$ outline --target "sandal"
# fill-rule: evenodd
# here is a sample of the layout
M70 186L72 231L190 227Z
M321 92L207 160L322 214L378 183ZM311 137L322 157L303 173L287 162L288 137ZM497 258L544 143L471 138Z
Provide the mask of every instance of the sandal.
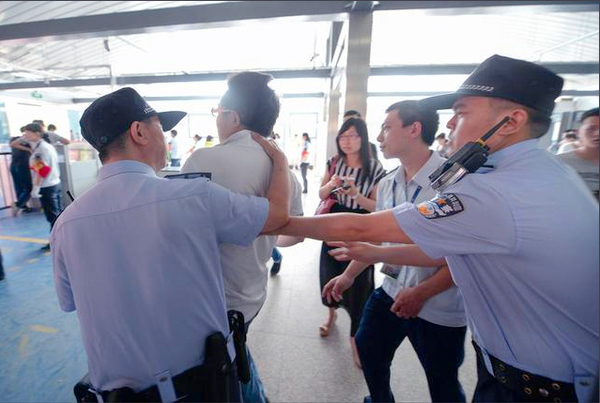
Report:
M326 337L329 335L330 329L335 323L335 322L337 318L337 312L333 311L334 312L333 316L328 319L328 322L323 324L319 326L319 333L321 337Z

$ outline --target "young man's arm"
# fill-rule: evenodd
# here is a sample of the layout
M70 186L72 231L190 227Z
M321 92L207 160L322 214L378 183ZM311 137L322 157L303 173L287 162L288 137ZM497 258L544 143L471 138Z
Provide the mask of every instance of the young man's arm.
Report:
M393 245L379 246L364 242L328 242L329 246L336 248L329 251L329 254L337 260L342 261L356 260L368 264L374 264L380 262L396 265L422 266L426 267L439 266L445 264L445 259L432 259L423 252L415 245Z
M328 241L355 241L407 243L412 244L411 240L398 225L391 209L379 212L367 214L339 213L321 215L313 217L291 217L287 225L272 233L276 234L299 236Z
M392 305L390 311L394 313L399 317L407 319L412 318L417 316L422 308L423 304L432 297L448 289L454 285L448 266L444 264L442 268L418 285L400 290L395 297Z

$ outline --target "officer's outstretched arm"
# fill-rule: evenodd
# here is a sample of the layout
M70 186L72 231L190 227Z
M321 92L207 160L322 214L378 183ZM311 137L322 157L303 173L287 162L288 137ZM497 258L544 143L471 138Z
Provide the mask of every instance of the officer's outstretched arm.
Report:
M379 242L412 243L412 241L399 226L391 210L386 210L379 212L367 214L339 213L329 214L312 217L291 217L287 225L273 232L277 234L300 236L327 241L356 241Z

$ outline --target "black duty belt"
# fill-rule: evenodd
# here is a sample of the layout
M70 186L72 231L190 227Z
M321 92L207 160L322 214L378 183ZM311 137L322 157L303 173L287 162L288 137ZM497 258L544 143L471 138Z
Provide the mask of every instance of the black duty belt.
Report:
M206 376L206 369L201 366L196 366L185 371L172 378L173 385L177 399L187 401L186 397L191 397L190 401L199 401L199 387L202 383L202 379ZM104 402L161 402L160 394L157 385L136 393L131 388L125 387L107 391L100 392ZM98 402L98 397L90 388L91 386L85 378L75 386L75 394L80 402Z
M492 365L494 378L507 388L512 391L517 395L518 400L525 401L561 403L564 402L578 402L573 383L557 381L538 375L532 374L516 368L488 354L488 356ZM477 353L477 357L485 367L485 362L480 348L473 340L473 345Z

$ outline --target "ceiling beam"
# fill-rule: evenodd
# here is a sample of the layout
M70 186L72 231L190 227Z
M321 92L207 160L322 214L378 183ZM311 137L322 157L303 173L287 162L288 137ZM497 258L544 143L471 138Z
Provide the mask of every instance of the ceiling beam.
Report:
M45 20L24 23L0 25L0 43L19 44L39 40L77 39L160 32L166 32L170 30L197 29L212 27L225 27L238 25L244 21L294 17L302 21L331 21L347 19L346 1L320 1L316 2L298 1L237 1L212 4L155 9Z
M191 82L224 81L234 72L219 72L217 73L179 74L151 75L117 76L114 84L120 86L142 84L169 83ZM32 89L49 88L62 88L107 85L112 85L111 77L102 77L100 78L89 78L61 80L31 81L26 82L0 83L0 90ZM288 70L260 71L272 76L276 79L311 78L328 78L330 75L330 68L315 68L317 69L297 70Z
M210 100L219 100L221 96L153 96L155 97L149 96L151 97L143 97L148 102L177 101L187 101ZM294 93L282 94L281 98L287 99L320 98L324 98L326 93L320 92L314 93ZM93 102L96 98L73 98L71 103L78 104L82 104L89 103Z
M386 76L409 75L440 75L463 74L470 74L479 64L441 64L439 65L412 65L390 66L371 66L371 76ZM566 63L557 62L553 63L539 63L557 74L600 74L600 66L599 62L572 62Z
M390 97L394 98L407 97L421 97L421 98L440 95L444 94L449 92L436 92L417 91L413 92L369 92L367 97ZM599 97L600 91L596 90L583 91L573 90L566 90L561 92L560 96L571 96L575 97L594 96Z
M412 65L371 67L370 76L433 75L469 74L476 68L478 64L450 64L448 65ZM118 76L114 84L120 86L142 84L192 82L221 81L226 80L228 76L235 72L215 72L211 73L183 74L150 75ZM91 78L37 81L28 81L5 83L0 83L0 90L83 87L88 86L111 85L111 77L102 77L100 78ZM570 74L600 74L600 66L599 62L579 62L575 63L543 63L541 64L559 75ZM271 75L276 79L311 78L327 78L331 76L331 68L318 68L314 69L261 71Z
M381 1L375 7L374 11L409 10L416 10L427 15L453 15L476 14L512 14L517 13L520 15L531 13L566 12L576 12L597 11L600 9L598 1L575 0L573 1L553 1L519 0L513 1L509 0L493 1L387 1Z

